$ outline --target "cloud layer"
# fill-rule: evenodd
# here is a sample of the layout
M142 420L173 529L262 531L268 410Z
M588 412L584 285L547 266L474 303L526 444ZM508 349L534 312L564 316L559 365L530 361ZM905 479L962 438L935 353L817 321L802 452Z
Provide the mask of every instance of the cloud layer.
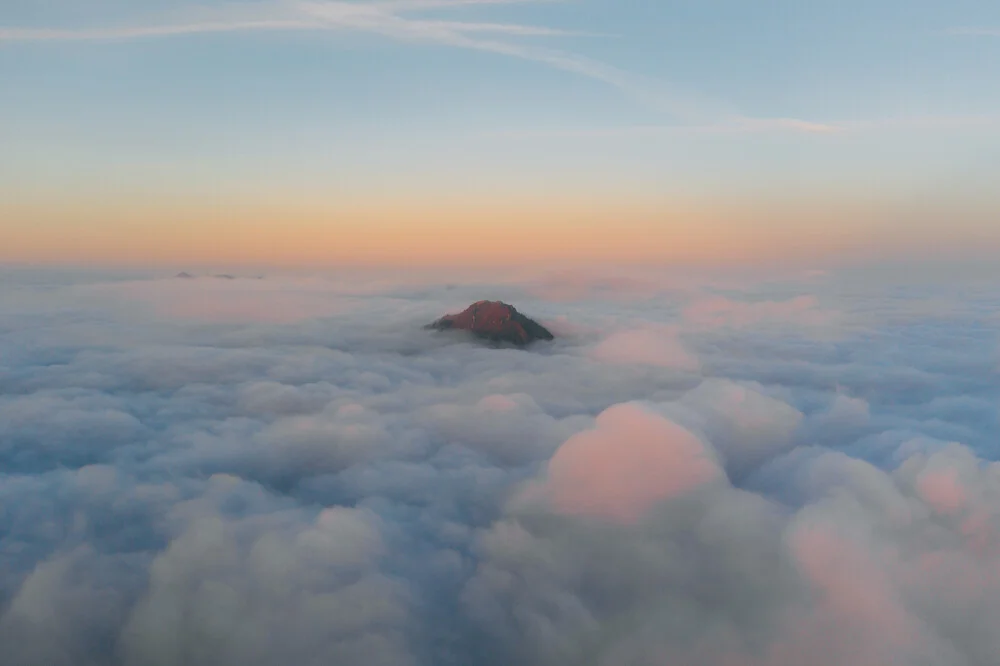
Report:
M712 279L680 286L676 277L541 276L493 284L471 279L416 282L387 275L279 276L187 279L5 270L0 311L0 663L24 665L374 664L391 666L611 664L729 666L994 665L1000 647L1000 397L996 284L920 286L903 280L854 282L851 275L774 276L753 282ZM422 330L422 324L481 298L503 298L563 335L530 351L487 348L461 336Z

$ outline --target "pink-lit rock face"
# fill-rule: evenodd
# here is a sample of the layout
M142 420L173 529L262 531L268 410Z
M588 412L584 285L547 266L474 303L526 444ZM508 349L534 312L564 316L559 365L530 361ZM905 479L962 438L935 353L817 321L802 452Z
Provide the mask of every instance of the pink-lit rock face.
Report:
M656 503L685 493L723 475L711 451L694 434L669 420L633 404L622 404L610 408L598 416L595 429L574 435L560 447L550 462L546 493L554 508L561 513L589 515L629 523L637 520Z
M507 342L521 347L539 340L552 340L554 336L544 327L517 311L513 306L497 301L479 301L460 313L447 315L430 325L430 328L441 330L465 330L480 338L496 343Z

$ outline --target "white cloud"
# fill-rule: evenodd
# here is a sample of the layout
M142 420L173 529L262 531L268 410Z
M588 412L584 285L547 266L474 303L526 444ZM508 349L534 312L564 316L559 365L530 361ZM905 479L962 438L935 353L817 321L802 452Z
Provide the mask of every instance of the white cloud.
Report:
M706 123L703 118L684 123L601 127L565 127L540 129L494 130L483 135L525 140L538 139L581 139L634 140L671 139L679 136L716 135L736 135L786 133L832 137L848 137L862 134L896 132L958 132L974 130L994 130L1000 127L1000 115L948 115L897 117L857 121L822 121L791 118L750 118L737 115L713 119Z
M659 503L689 492L722 476L713 451L688 430L662 417L633 404L615 405L598 415L594 429L572 436L555 452L548 464L544 485L533 491L543 497L558 512L573 515L594 516L634 523Z
M822 308L817 297L813 295L803 295L785 300L747 301L734 300L723 296L708 297L690 303L685 309L683 315L685 320L693 325L708 327L746 327L762 325L788 325L812 327L831 327L837 323L840 315L836 311Z
M993 301L957 294L962 307L922 310L928 289L867 282L836 302L844 318L882 312L834 341L809 335L812 312L831 293L845 293L836 270L817 282L739 284L764 310L726 306L724 326L684 318L684 304L722 279L691 285L648 276L633 280L597 272L449 288L455 277L414 287L390 275L219 281L119 280L6 273L0 304L0 644L22 665L338 664L534 666L569 663L852 666L857 663L992 666L1000 649L1000 422L1000 391L991 365L1000 330L988 323ZM420 328L457 303L507 293L521 312L544 320L561 315L572 332L537 350L493 349ZM618 332L675 332L701 364L701 374L662 371L642 336L619 336L616 348L630 363L593 362L593 349ZM240 312L254 314L288 301L295 316L205 318L177 308L175 289L211 304L239 294ZM806 287L816 300L788 301ZM549 299L560 284L572 298Z
M701 368L698 359L685 348L675 327L662 326L658 327L647 326L642 328L615 332L593 347L590 353L591 357L602 362L629 365L652 366L696 373Z
M996 37L1000 36L1000 28L990 27L956 27L948 30L948 33L952 35L963 36L977 36Z
M314 22L298 20L267 20L255 21L212 22L154 26L139 26L91 29L41 29L19 28L0 28L0 41L91 41L124 40L151 37L206 33L256 31L318 29L322 26Z

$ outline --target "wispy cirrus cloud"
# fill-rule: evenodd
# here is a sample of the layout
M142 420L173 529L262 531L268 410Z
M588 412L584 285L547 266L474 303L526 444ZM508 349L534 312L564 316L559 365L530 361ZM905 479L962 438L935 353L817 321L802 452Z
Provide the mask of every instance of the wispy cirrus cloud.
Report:
M538 36L575 34L564 31L517 24L473 23L458 21L437 21L409 18L403 13L426 9L503 3L486 0L477 2L437 0L406 0L384 4L361 5L343 2L302 2L294 5L301 13L325 22L331 29L344 29L372 33L402 41L434 44L493 53L518 59L536 62L602 82L620 90L656 109L686 120L707 117L719 117L733 113L717 103L698 98L692 94L671 89L662 84L579 54L509 40L485 39L475 34L486 32L501 33L508 36L531 35Z
M420 13L505 5L559 4L568 0L377 0L369 3L356 0L278 0L270 2L228 6L207 16L204 12L179 16L176 21L70 28L0 27L0 42L102 42L201 34L279 31L319 31L369 34L404 43L434 45L485 52L534 63L604 83L651 108L673 117L676 123L604 128L565 128L498 132L505 136L525 137L614 138L672 136L676 134L732 134L791 133L811 135L834 135L879 130L949 130L1000 127L1000 116L962 116L899 118L864 121L818 121L784 117L762 118L748 117L729 106L577 53L520 40L603 35L524 23L458 20L420 17ZM1000 37L1000 27L966 27L951 27L946 33L957 36Z
M668 138L680 135L700 135L791 133L821 136L849 135L877 131L939 131L988 130L1000 129L1000 115L943 115L893 118L858 121L810 121L792 118L762 118L730 117L709 123L640 125L599 127L567 127L492 131L486 135L517 139L534 139L539 138L645 139Z
M274 19L225 22L207 22L154 26L128 26L112 28L80 29L0 29L0 41L103 41L136 39L145 37L170 36L190 34L253 31L322 30L332 28L325 21L313 19ZM453 31L473 33L493 33L517 36L563 36L588 34L536 26L515 24L442 21L423 21L419 28L429 31Z
M212 20L194 20L165 23L114 26L95 28L0 28L0 41L98 41L192 34L252 31L328 30L340 27L376 31L385 21L405 12L493 5L538 3L557 0L392 0L384 2L365 3L355 2L289 3L228 8L223 12L215 11ZM562 36L587 34L540 26L506 23L402 19L412 31L450 31L474 33L493 33L524 36Z
M44 29L22 28L0 28L0 42L75 41L104 41L137 39L146 37L171 36L190 34L253 31L318 29L323 27L314 21L287 19L274 20L186 23L171 25L133 26L87 29Z
M1000 27L955 27L948 30L948 34L958 36L975 36L996 37L1000 37Z
M213 19L165 23L78 28L36 28L0 27L0 42L110 41L209 33L306 30L373 34L401 42L430 44L486 52L537 63L605 83L658 110L689 122L708 117L715 118L735 115L734 111L716 102L704 99L574 52L522 42L518 38L537 38L579 36L590 34L531 24L433 19L414 17L414 13L436 10L455 10L494 5L552 3L561 0L388 0L368 3L342 1L298 2L231 8L228 14L215 14Z
M688 132L766 132L831 133L842 131L841 126L792 118L750 118L731 106L574 52L521 40L597 35L534 24L429 18L418 15L422 12L466 9L489 6L561 3L565 0L385 0L369 2L338 0L291 1L229 7L206 18L204 13L171 22L76 28L38 28L0 27L0 42L115 41L200 34L275 31L321 31L375 35L398 42L442 46L484 52L539 64L606 84L652 109L671 117ZM674 132L674 126L625 129L626 134ZM623 130L614 129L611 135L621 135Z
M375 6L392 10L405 11L457 8L475 6L499 5L536 4L551 4L564 2L568 0L383 0L378 2L369 3L369 6Z

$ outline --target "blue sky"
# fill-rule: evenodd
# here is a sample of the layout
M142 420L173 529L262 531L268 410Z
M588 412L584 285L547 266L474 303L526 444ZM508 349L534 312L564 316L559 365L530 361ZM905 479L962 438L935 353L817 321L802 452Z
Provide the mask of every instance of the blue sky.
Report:
M994 163L1000 143L1000 5L987 1L933 2L677 2L400 0L395 2L205 2L8 0L0 11L0 129L5 147L0 170L7 191L36 207L55 196L82 201L112 197L194 197L221 191L267 198L450 196L457 191L493 195L602 192L615 199L677 195L706 199L801 196L843 200L934 198L942 205L961 201L979 210L996 210Z

